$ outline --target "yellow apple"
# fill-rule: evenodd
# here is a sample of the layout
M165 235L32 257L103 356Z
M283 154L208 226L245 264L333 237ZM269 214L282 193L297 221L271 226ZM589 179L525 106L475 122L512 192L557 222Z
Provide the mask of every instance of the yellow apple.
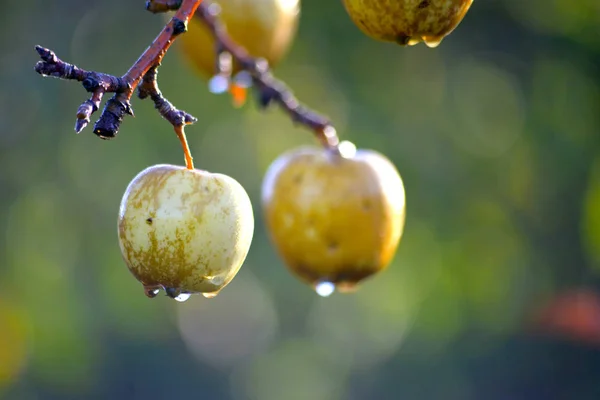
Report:
M413 45L423 41L430 47L435 47L458 26L471 6L473 0L343 0L344 5L352 21L367 35L378 40L395 42L402 45Z
M319 293L328 288L349 291L355 288L361 281L386 268L395 254L403 232L405 220L405 194L402 180L394 165L383 154L370 150L358 150L346 141L339 145L351 149L340 154L321 148L301 147L283 154L272 163L265 176L262 189L262 204L267 226L271 239L285 263L295 275L316 288Z
M129 270L144 286L149 297L153 297L163 288L170 297L185 300L190 294L201 293L208 297L214 296L234 278L245 260L251 244L254 228L253 209L247 193L237 181L226 175L172 165L163 164L149 167L141 172L130 182L122 199L118 217L118 236L121 252Z
M300 12L300 0L203 0L205 4L217 3L221 7L220 19L225 25L229 36L238 44L245 48L251 56L266 59L272 67L281 60L291 46L297 30ZM216 63L215 42L210 32L196 15L188 24L188 31L179 38L178 42L186 59L205 77L214 76ZM234 64L233 73L239 72L239 68Z

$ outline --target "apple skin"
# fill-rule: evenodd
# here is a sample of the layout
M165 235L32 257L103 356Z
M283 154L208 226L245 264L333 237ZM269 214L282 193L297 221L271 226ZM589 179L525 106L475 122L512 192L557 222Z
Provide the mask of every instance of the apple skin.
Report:
M394 165L384 156L372 150L359 150L345 157L322 148L301 147L282 154L272 163L265 176L262 189L262 206L271 239L288 268L297 276L314 287L323 282L333 283L339 292L354 290L361 281L386 268L394 256L403 233L405 221L405 194L402 180Z
M435 47L439 45L445 36L449 35L463 19L472 4L473 0L342 0L345 8L354 24L366 35L377 40L393 42L403 45L414 45L423 41L428 47Z
M275 66L285 55L291 46L297 32L300 13L300 0L221 0L217 1L221 8L219 18L225 24L229 37L248 51L251 56L263 58L267 60L271 66ZM210 77L214 75L216 63L215 42L207 27L197 17L193 17L189 22L187 32L180 37L177 42L181 49L185 59L204 77ZM237 73L241 68L234 62L233 73ZM203 0L208 4L215 0Z
M121 252L129 270L146 288L160 287L171 293L191 293L216 294L234 278L245 260L253 238L254 220L252 205L246 191L236 180L226 175L166 164L150 166L141 172L130 182L122 199L118 217L118 236Z

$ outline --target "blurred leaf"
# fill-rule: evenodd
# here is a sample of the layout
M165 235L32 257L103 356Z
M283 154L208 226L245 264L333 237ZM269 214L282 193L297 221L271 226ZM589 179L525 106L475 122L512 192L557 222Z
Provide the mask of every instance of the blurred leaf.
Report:
M600 272L600 158L597 158L591 172L587 192L583 202L583 211L582 222L584 242L590 261L596 272Z

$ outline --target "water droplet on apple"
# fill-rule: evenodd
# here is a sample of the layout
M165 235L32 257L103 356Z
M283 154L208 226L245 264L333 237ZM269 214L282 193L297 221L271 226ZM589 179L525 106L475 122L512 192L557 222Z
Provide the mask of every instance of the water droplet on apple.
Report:
M333 294L336 288L334 284L330 282L325 281L319 283L315 286L315 290L318 295L322 297L328 297L332 294Z
M422 40L422 39L417 37L413 37L407 42L408 46L413 46L421 42Z
M191 294L189 293L181 293L175 297L174 296L174 300L175 300L179 302L184 302L188 300L191 296Z
M227 77L220 75L215 75L215 76L211 78L208 84L209 88L209 91L214 94L221 94L227 92L229 88L229 80Z
M153 298L157 296L160 290L160 286L152 285L150 286L144 286L144 291L145 295L149 298Z
M428 46L430 48L434 48L438 47L441 42L443 38L441 37L424 37L423 40L427 47Z
M351 142L347 141L343 141L339 143L338 148L339 152L343 158L351 158L355 156L357 149L355 145Z
M251 74L246 71L242 71L238 73L237 73L235 77L234 78L235 84L243 88L248 88L252 87L253 81Z

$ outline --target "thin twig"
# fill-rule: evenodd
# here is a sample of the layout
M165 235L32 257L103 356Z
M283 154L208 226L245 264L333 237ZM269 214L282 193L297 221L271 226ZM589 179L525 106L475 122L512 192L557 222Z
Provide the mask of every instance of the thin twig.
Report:
M158 72L158 66L154 66L145 74L140 85L138 87L138 98L143 99L150 97L154 103L155 107L163 118L170 122L173 126L176 134L181 143L184 154L187 169L194 169L192 156L189 148L184 130L185 126L196 122L198 120L190 114L182 110L175 108L162 94L158 86L157 78Z

